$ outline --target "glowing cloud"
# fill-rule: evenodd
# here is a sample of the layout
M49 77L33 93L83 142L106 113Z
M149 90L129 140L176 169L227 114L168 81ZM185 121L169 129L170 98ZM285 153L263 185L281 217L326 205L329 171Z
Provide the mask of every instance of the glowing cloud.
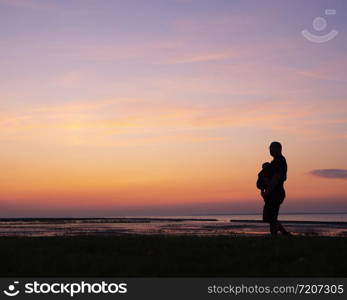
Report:
M347 169L317 169L311 171L310 174L321 178L336 179L343 179L347 180Z

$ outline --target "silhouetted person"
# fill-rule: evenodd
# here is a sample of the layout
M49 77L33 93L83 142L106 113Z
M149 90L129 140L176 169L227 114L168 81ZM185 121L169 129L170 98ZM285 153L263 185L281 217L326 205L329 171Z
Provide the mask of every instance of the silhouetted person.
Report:
M282 154L282 145L278 142L272 142L269 149L273 160L269 163L263 164L263 169L258 175L257 187L261 189L261 194L265 202L263 213L263 221L270 223L270 231L272 235L276 235L278 231L286 235L291 235L282 225L278 220L279 209L285 198L284 182L287 180L287 165L285 157Z

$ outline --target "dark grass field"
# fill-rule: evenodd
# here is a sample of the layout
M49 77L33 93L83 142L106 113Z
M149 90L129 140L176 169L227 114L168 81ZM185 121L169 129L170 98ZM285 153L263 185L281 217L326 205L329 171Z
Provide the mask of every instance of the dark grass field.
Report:
M179 277L188 276L218 277L225 276L326 276L347 276L347 238L329 237L228 237L156 236L141 236L128 235L124 236L53 237L0 237L0 276L11 276L15 277L24 276L128 276L132 277L151 276L175 276Z

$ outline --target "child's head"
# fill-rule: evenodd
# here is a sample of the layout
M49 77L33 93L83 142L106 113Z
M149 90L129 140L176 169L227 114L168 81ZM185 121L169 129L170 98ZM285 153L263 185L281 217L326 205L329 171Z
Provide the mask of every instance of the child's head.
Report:
M266 169L270 167L271 164L268 162L266 162L262 164L262 169Z

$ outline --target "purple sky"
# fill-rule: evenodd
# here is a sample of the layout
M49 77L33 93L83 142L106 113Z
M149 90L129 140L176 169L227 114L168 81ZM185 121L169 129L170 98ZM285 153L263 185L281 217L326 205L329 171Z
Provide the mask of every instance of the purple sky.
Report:
M343 175L347 172L346 150L347 146L347 2L343 0L320 1L178 0L147 1L75 0L0 0L0 138L1 142L0 217L45 215L54 216L72 215L163 214L239 211L258 211L262 204L255 186L256 175L262 163L270 159L267 148L272 140L282 141L289 166L287 187L288 195L284 208L288 211L334 211L347 210L347 181ZM320 38L335 30L339 33L327 42L313 43L300 33L305 29ZM325 9L336 9L336 15L325 15Z

